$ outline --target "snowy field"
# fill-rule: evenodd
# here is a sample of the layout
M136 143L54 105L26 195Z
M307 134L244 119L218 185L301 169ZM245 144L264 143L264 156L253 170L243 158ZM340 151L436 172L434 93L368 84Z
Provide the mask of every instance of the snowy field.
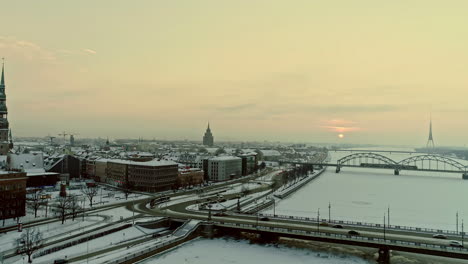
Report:
M327 264L360 264L371 263L364 260L350 256L334 255L328 253L316 252L306 249L289 248L284 246L263 245L251 244L245 240L237 240L225 238L219 239L200 239L189 242L180 247L176 248L161 255L155 256L138 263L147 264L157 263L160 264L188 263L193 264L218 264L222 263L239 264L257 264L261 263L276 264L293 263L298 264L302 263Z

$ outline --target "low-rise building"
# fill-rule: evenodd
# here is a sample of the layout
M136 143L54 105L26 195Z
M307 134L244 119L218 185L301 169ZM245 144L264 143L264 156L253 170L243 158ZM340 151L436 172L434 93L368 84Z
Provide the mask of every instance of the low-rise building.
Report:
M180 187L191 186L200 184L204 182L204 171L198 168L179 168L178 175L177 185Z
M25 172L3 171L0 174L0 220L25 216L26 196L26 186L27 178Z
M163 160L155 160L144 162L139 162L127 160L109 160L107 163L107 176L106 180L107 182L117 186L123 186L127 184L133 188L133 189L148 192L156 192L170 190L176 183L178 176L178 166L175 162Z
M258 152L261 160L268 161L278 161L282 156L280 152L276 150L271 150L261 149L263 150L259 150Z
M223 181L232 179L241 176L242 172L242 159L238 157L228 156L218 156L208 160L208 174L209 180L214 181Z
M95 171L94 169L95 174L95 178L94 176L95 181L102 182L106 182L107 175L108 159L98 159L94 161L95 165Z

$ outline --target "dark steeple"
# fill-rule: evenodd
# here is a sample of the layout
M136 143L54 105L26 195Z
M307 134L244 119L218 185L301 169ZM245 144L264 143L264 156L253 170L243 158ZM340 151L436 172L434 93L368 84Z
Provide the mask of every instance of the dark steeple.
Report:
M3 60L2 65L2 69L1 80L0 84L3 86L5 85L4 78L4 58L1 60Z
M4 71L4 58L2 58L3 62L2 60L2 71L1 75L0 88L4 89L5 88L5 84Z
M11 143L9 139L9 125L7 115L8 117L8 112L6 104L5 82L4 69L4 60L3 58L2 66L2 70L0 82L0 155L6 155L10 149Z

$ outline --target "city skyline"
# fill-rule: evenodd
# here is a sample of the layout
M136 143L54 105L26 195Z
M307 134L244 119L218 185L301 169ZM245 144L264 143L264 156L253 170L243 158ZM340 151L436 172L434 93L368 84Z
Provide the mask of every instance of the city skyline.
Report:
M221 3L214 1L181 4L156 1L143 1L136 5L120 1L91 2L67 3L49 0L47 4L29 3L4 3L2 19L14 23L0 34L0 57L5 57L5 80L8 97L9 121L15 136L38 136L68 131L79 133L80 137L145 138L201 140L206 124L210 120L218 140L351 143L424 146L428 136L429 113L432 113L434 138L438 145L464 146L468 140L464 134L468 126L463 120L468 109L463 99L468 82L465 77L468 39L464 25L468 20L463 12L468 3L456 0L451 7L434 1L395 1L382 6L369 1L351 5L343 1L296 1L296 5L275 1L241 1L234 3Z

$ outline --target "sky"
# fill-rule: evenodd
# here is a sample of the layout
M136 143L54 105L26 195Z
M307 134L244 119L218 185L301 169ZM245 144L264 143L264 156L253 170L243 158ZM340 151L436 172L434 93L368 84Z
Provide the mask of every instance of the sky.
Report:
M468 0L400 0L386 1L364 0L242 0L230 1L208 0L138 0L83 0L77 1L47 0L31 1L3 1L0 10L0 57L5 57L5 76L10 125L14 136L39 136L56 135L63 131L74 133L79 137L143 138L200 140L209 121L216 140L246 141L261 140L277 141L385 144L422 146L426 144L431 114L435 144L464 146L468 141L468 96Z

